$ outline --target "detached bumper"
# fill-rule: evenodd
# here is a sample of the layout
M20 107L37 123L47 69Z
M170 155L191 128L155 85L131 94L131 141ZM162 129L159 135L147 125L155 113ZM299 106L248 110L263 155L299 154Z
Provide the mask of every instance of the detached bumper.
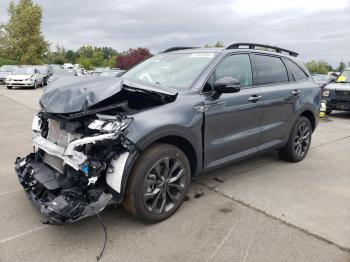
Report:
M24 158L17 158L15 164L15 168L19 181L23 187L29 198L32 202L47 218L46 223L56 224L71 223L86 217L94 215L102 211L111 201L113 195L94 189L93 193L87 191L83 187L79 187L79 183L76 179L58 172L52 169L36 158L34 153L32 153Z

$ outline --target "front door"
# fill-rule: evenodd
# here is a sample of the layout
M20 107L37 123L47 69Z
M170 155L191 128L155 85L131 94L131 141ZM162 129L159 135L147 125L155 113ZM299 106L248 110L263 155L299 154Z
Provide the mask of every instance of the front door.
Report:
M260 126L262 114L262 101L259 87L252 87L252 69L249 54L235 54L227 57L220 63L209 79L205 87L206 91L209 91L215 81L223 77L233 77L240 80L241 90L236 93L223 94L217 99L212 99L209 95L204 102L206 108L204 126L204 162L205 168L210 168L251 154L257 151L260 138Z

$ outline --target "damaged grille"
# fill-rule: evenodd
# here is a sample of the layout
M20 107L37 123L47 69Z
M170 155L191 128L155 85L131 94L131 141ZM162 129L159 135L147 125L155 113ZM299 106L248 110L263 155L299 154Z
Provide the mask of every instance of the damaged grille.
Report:
M47 139L52 142L62 147L65 147L73 140L81 138L81 135L75 134L70 133L60 128L60 122L56 120L49 119L48 122L49 122L48 133Z

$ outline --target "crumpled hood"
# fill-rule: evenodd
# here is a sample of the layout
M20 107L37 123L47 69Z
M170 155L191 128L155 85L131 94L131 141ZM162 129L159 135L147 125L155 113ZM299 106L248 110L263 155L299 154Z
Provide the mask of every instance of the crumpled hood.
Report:
M82 76L80 77L69 77L59 78L47 87L39 101L40 105L45 112L52 113L59 113L63 114L68 113L73 113L88 110L93 106L111 97L120 92L123 88L140 89L149 92L158 93L167 96L171 96L175 98L177 95L177 91L173 89L161 87L161 89L156 85L149 84L139 81L132 81L120 78L112 78L96 77L94 78Z
M328 84L325 88L325 90L331 90L346 91L350 91L350 83L330 83L332 84Z

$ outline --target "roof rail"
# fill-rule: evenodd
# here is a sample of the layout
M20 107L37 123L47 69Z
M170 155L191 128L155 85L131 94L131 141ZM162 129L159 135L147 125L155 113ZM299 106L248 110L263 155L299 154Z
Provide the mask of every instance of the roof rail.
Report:
M189 49L193 49L198 47L172 47L170 48L169 48L163 51L162 53L165 53L175 51Z
M237 49L246 47L249 49L257 49L256 47L271 49L272 49L279 53L285 53L291 56L296 57L298 56L298 53L285 49L279 47L262 44L250 43L235 43L226 47L225 49Z

